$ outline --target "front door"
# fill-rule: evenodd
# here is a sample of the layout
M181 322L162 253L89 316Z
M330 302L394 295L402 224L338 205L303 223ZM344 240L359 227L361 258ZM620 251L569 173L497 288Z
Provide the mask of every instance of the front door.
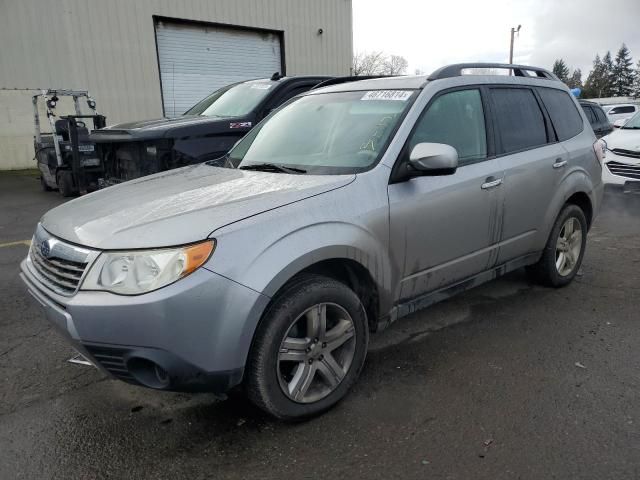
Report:
M428 142L448 144L456 148L459 158L459 168L454 174L443 176L424 176L389 185L390 223L392 253L403 271L399 297L400 303L453 284L490 268L496 261L495 248L500 236L503 173L500 162L490 156L482 94L479 88L469 88L443 93L429 103L417 123L398 161L406 162L409 152L417 143Z

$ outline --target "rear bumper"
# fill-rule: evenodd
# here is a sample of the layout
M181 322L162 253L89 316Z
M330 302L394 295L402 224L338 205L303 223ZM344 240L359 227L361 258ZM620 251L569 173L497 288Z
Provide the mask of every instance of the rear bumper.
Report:
M30 272L24 261L21 266L21 277L32 297L41 305L47 318L72 345L77 350L105 373L127 382L164 390L224 392L241 381L244 367L255 328L270 298L202 268L174 284L148 294L137 296L124 296L101 292L79 292L69 298L47 291Z

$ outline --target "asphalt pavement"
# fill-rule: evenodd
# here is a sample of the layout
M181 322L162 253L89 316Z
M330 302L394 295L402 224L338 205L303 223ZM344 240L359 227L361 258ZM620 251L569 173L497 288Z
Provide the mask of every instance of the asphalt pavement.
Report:
M35 176L1 174L0 185L0 479L126 479L364 478L371 479L640 479L640 197L607 192L602 211L591 232L581 275L567 288L555 290L532 285L520 271L413 315L374 337L363 374L350 395L332 411L307 422L288 424L270 419L236 395L224 400L208 394L188 395L152 391L108 379L95 369L66 363L73 351L47 323L17 277L20 261L26 254L28 240L40 215L64 200L55 192L42 192Z

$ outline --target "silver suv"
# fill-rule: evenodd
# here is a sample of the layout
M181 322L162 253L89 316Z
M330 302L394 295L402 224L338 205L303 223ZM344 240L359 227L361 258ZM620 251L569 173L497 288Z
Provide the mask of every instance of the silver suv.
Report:
M363 368L370 333L437 301L523 266L549 287L562 287L573 280L584 256L587 233L600 204L603 149L569 90L552 73L533 67L492 64L460 64L442 68L429 76L375 79L330 86L300 95L268 116L227 154L228 169L204 163L139 179L73 200L46 213L37 227L28 257L22 262L20 275L51 321L92 364L125 382L163 390L204 390L223 392L241 384L254 404L279 418L302 418L328 409L346 394ZM512 75L472 75L474 69L511 69Z

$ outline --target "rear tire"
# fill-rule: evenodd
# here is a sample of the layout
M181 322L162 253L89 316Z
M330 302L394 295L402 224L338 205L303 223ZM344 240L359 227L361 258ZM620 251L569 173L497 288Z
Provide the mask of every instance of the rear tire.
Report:
M533 280L544 285L557 288L568 285L576 275L581 265L585 250L588 227L585 215L581 208L573 204L568 204L562 210L556 220L540 260L534 265L527 267L527 271Z
M73 183L73 178L71 172L66 170L62 170L57 173L56 177L59 193L64 197L73 197L76 193Z
M247 396L256 406L279 419L295 420L319 414L330 408L343 398L355 382L364 364L368 344L369 334L366 312L358 296L347 286L333 279L317 275L303 275L293 281L275 298L258 327L248 361L245 382Z

